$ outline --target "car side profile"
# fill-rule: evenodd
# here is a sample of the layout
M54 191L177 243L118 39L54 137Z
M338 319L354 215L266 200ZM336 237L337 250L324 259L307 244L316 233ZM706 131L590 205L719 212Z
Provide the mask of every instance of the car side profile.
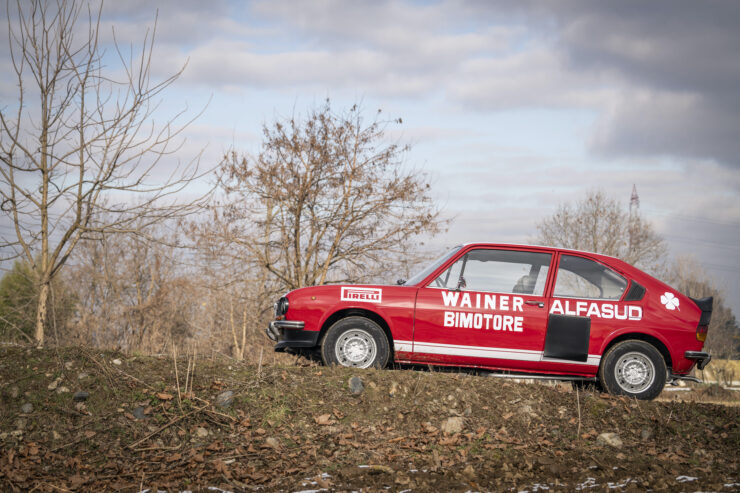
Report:
M693 299L617 258L592 253L549 247L479 243L470 243L453 248L409 280L393 285L325 285L302 288L289 292L276 303L275 320L270 323L266 333L276 344L275 351L319 352L325 364L363 368L388 366L389 362L477 368L504 373L598 382L609 392L648 400L658 396L667 382L687 377L695 365L702 370L712 357L702 351L712 311L712 298Z

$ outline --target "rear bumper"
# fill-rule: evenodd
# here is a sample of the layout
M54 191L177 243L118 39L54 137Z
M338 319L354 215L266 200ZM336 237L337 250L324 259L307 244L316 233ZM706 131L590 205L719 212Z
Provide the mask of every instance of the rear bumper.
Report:
M685 359L695 360L697 369L702 370L707 366L711 360L711 356L709 353L696 351L686 351L684 355Z
M269 323L266 333L269 338L277 343L273 349L277 352L282 352L289 348L310 348L315 347L318 343L319 331L308 331L304 330L305 323L301 321L276 320Z

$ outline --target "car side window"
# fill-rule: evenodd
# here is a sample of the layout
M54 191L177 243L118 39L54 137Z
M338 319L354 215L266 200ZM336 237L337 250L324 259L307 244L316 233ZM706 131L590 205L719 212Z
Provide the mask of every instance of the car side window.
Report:
M477 249L467 253L441 274L430 286L443 289L459 289L469 291L476 291L506 293L516 293L543 296L551 259L551 254L546 253L509 250Z
M597 262L586 258L568 255L562 255L559 264L553 296L566 297L600 299L619 300L627 286L627 280L612 270Z

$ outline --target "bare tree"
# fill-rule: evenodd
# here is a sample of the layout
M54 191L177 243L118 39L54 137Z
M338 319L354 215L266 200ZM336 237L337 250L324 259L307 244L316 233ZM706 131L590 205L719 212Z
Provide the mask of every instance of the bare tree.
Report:
M702 268L693 257L678 257L671 265L666 278L668 282L684 294L696 298L714 296L713 309L705 347L717 357L732 359L736 358L740 352L740 327L732 311L725 303L724 293Z
M282 290L330 282L353 282L370 279L384 270L394 257L412 255L417 250L419 235L437 232L441 223L423 174L404 168L403 160L408 148L387 141L385 131L388 124L402 122L381 120L379 112L373 121L365 124L360 107L354 106L342 114L333 112L328 101L322 107L312 110L304 120L293 118L263 126L264 138L261 150L257 156L239 156L235 151L226 156L221 167L219 181L225 194L225 201L216 208L208 232L222 238L244 259L251 259L260 269L264 269Z
M22 256L32 265L40 285L36 313L35 340L40 346L44 340L50 284L80 241L112 233L135 233L143 226L187 213L200 205L198 200L180 200L175 196L199 176L198 159L171 167L161 159L176 151L181 144L180 133L191 121L183 121L185 110L163 122L154 119L163 92L181 75L182 70L161 81L153 81L151 72L155 29L147 32L140 51L125 53L116 45L115 54L120 62L119 71L110 71L112 56L106 55L99 42L102 5L94 11L73 0L19 1L7 8L10 52L18 93L18 102L0 109L0 207L12 223L13 235L3 234L1 246L7 257ZM91 221L96 214L107 221Z
M76 316L64 336L67 343L85 341L93 346L149 352L163 352L171 344L184 348L186 340L191 338L194 331L190 323L199 311L199 282L180 264L181 252L171 244L177 243L174 233L170 233L163 227L147 227L143 232L158 241L150 241L137 235L107 235L99 240L82 240L67 265L64 278L77 300Z
M282 289L266 269L260 267L247 250L230 241L225 241L222 235L212 233L222 231L225 225L217 223L215 218L206 225L192 224L193 237L197 243L197 251L196 264L199 268L194 274L202 291L202 308L198 322L201 334L211 337L213 346L222 346L224 342L228 342L228 350L235 359L242 360L261 349L268 349L268 341L264 334L264 327L272 317L271 306Z
M662 273L667 251L663 240L654 230L650 223L641 217L638 211L630 211L616 200L607 196L603 191L592 191L575 204L567 203L560 204L554 215L544 218L537 226L537 235L534 241L539 244L589 251L617 257L629 263L654 273Z

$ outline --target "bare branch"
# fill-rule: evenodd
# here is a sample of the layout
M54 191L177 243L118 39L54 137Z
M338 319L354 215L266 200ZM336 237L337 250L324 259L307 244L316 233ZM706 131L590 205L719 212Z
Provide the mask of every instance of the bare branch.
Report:
M160 123L156 119L164 92L177 81L185 67L157 82L152 77L157 18L137 52L125 57L117 42L114 43L125 78L118 80L107 72L99 37L103 4L95 8L73 0L54 3L37 0L18 2L14 6L17 22L11 22L11 7L7 5L10 55L19 89L17 104L0 109L0 185L4 210L13 221L14 233L12 239L2 230L2 247L13 249L12 255L23 254L37 272L40 285L36 335L37 342L43 343L48 287L80 242L91 237L125 232L134 233L161 220L182 217L203 207L207 197L181 199L189 185L209 172L200 169L200 156L183 163L170 163L168 158L181 149L183 132L200 114L186 118L187 108Z

